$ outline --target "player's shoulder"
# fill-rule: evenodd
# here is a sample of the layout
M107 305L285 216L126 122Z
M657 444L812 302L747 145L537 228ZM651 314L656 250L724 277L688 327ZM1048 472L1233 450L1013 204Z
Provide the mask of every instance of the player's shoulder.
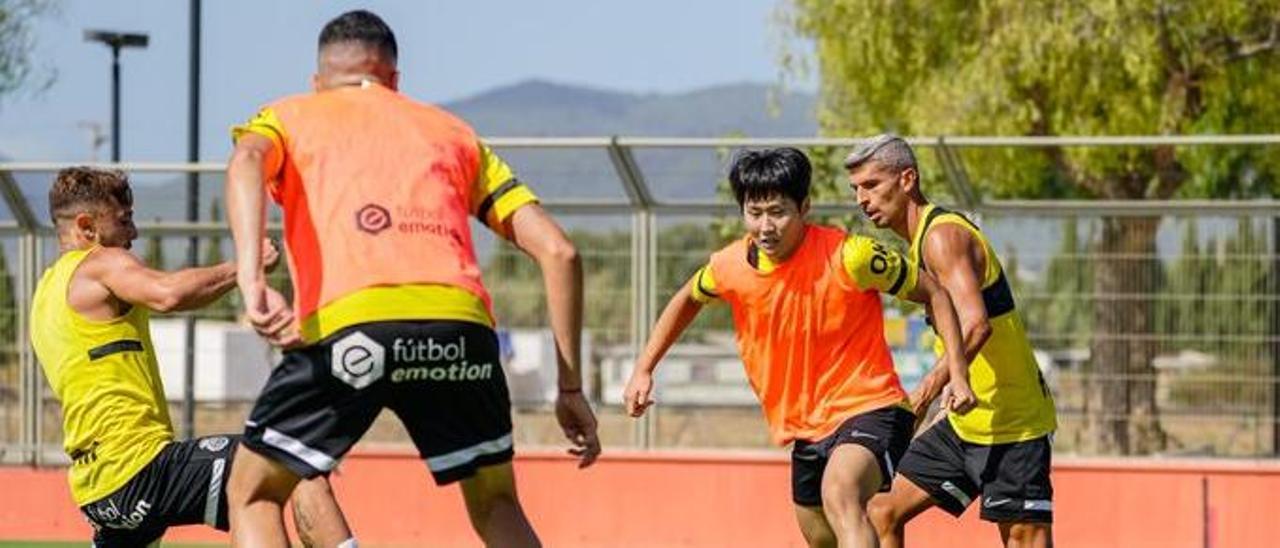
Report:
M744 260L750 244L750 237L744 236L731 241L710 254L710 263L722 262L729 259L740 258Z
M143 263L138 257L128 250L120 247L98 247L89 251L80 264L78 271L83 274L96 275L124 268L136 266Z
M295 109L311 103L314 103L323 99L323 93L310 92L312 93L300 93L283 96L270 101L260 107L254 117L275 116L277 112Z
M922 250L926 257L938 259L943 259L971 252L976 246L980 246L981 242L976 233L976 227L971 228L967 220L957 214L949 214L955 215L954 220L948 219L944 222L936 222L930 225L923 237Z

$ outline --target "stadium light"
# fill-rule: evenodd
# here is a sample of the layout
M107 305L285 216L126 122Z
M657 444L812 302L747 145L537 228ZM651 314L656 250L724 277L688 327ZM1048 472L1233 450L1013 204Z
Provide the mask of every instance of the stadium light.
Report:
M120 73L119 56L121 48L147 48L149 41L149 36L144 33L129 33L99 30L84 30L84 39L88 42L99 42L111 48L112 54L112 121L111 126L112 162L120 162Z

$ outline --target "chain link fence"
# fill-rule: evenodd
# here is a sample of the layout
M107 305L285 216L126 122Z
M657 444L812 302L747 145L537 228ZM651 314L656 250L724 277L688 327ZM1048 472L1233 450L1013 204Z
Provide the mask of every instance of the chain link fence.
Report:
M1280 454L1276 417L1280 416L1280 210L1273 201L1245 199L1144 201L1019 198L1018 173L996 170L983 178L969 173L990 166L991 152L1034 154L1042 147L1149 147L1171 142L1201 154L1240 146L1275 150L1280 137L1114 138L1088 140L914 139L930 198L967 212L984 228L1007 270L1043 372L1056 398L1060 422L1055 451L1076 454L1147 454L1254 457ZM657 405L644 420L632 420L620 410L621 393L637 353L666 301L712 253L736 234L737 209L719 190L731 154L738 148L793 145L809 150L816 162L814 219L896 241L895 236L866 227L831 161L854 140L610 139L495 139L491 141L568 230L580 250L586 273L584 368L589 395L597 405L605 447L767 449L764 421L743 374L726 306L708 306L659 367ZM0 214L0 459L11 463L61 464L60 413L28 344L25 318L34 284L59 251L47 218L47 190L58 164L0 164L0 186L9 208ZM238 432L276 355L237 320L239 311L234 292L210 307L187 315L155 316L152 328L174 416L181 433ZM555 393L555 355L547 320L541 276L531 260L475 225L477 246L499 320L504 366L512 390L517 440L526 446L562 443L550 406ZM140 237L133 250L156 267L181 268L193 240L205 265L232 257L229 235L220 216L221 164L121 165L132 176ZM886 301L886 333L903 383L910 389L933 364L931 333L917 308ZM389 414L378 420L363 443L408 445L408 437ZM186 173L199 173L201 221L187 222ZM1141 232L1143 245L1120 248L1107 242ZM274 284L289 289L283 270L274 274ZM1257 177L1244 168L1221 177Z

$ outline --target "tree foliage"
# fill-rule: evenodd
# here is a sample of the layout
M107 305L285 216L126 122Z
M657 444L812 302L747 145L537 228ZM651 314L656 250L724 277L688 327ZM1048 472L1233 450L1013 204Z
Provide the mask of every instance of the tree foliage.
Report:
M41 73L32 57L35 42L32 30L32 23L40 15L51 9L53 3L49 0L0 0L0 96L4 96L31 84L41 87L51 84L51 75Z
M1280 113L1273 91L1280 83L1280 0L1222 3L1209 0L1083 0L1075 2L1025 2L1018 0L790 0L781 19L794 37L813 42L821 89L820 124L826 134L865 135L889 130L912 135L978 134L1016 136L1248 133L1273 132ZM1146 147L1042 147L1030 152L1014 149L967 150L963 156L975 182L987 196L1165 199L1180 197L1247 197L1276 193L1280 158L1259 147L1188 149L1165 145ZM1157 310L1151 302L1098 297L1092 303L1092 330L1107 335L1091 340L1091 366L1100 384L1090 389L1088 408L1089 448L1102 452L1141 453L1162 450L1165 441L1155 404L1152 334L1156 332ZM1105 296L1130 295L1160 287L1163 275L1155 253L1156 218L1104 218L1089 250L1103 258L1092 265L1092 294ZM793 67L804 60L789 53L782 58Z

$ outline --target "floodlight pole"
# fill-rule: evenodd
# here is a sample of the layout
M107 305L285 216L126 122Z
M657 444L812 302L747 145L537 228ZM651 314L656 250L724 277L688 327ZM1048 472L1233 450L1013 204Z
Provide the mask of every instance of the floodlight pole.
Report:
M189 88L188 123L188 161L194 163L199 161L201 42L201 0L191 0L189 8ZM196 398L195 393L195 350L197 331L195 314L188 314L184 320L184 383L183 388L184 402L181 433L186 440L196 438L195 421ZM199 174L193 171L187 174L187 221L193 224L199 222ZM192 235L188 242L187 267L196 267L199 260L199 236Z
M146 48L149 42L149 36L142 33L128 33L98 30L84 30L84 37L86 41L102 43L111 49L112 58L111 107L112 162L119 163L121 154L120 137L120 67L119 58L121 49L129 47Z
M111 158L112 162L119 162L121 158L120 135L120 71L119 54L121 49L119 45L111 45L112 59L111 128L112 133L111 138Z

